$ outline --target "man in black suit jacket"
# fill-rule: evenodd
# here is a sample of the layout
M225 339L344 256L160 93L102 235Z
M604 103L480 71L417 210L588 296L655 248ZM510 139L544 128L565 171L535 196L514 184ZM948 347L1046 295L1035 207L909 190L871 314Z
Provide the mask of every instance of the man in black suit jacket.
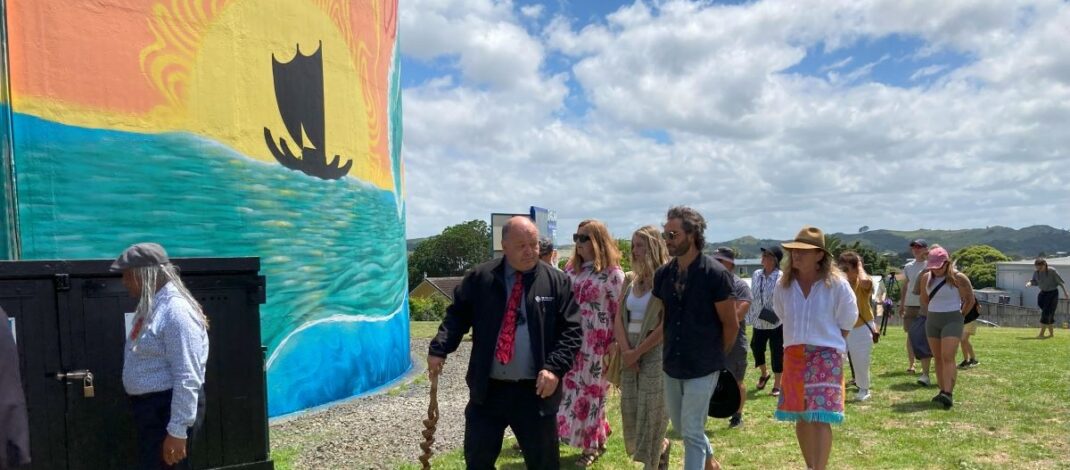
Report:
M18 351L11 332L6 312L0 307L0 469L15 467L30 463L28 426L26 405L20 378Z
M469 469L493 469L501 449L505 427L510 427L516 436L529 469L559 469L559 450L556 427L556 417L561 398L559 380L570 370L581 341L578 307L573 298L571 283L567 275L539 261L538 230L528 217L513 217L502 228L503 258L478 265L468 272L454 292L454 300L429 347L428 370L431 375L440 374L447 355L456 350L465 334L472 329L472 352L466 376L471 398L465 410L465 460Z

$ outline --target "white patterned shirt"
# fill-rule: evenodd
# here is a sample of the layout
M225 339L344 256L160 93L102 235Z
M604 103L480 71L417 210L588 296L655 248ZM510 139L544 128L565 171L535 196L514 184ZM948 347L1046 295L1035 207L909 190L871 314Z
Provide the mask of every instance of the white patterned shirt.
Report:
M209 351L208 336L205 326L200 323L196 310L179 293L171 283L167 283L155 294L153 311L134 342L127 334L124 352L124 361L122 378L125 391L131 395L137 395L172 390L171 416L167 428L168 434L177 438L187 439L187 430L195 423L199 391L204 384L206 363Z
M754 272L751 277L751 291L753 299L745 318L747 323L752 325L755 329L764 330L774 329L780 326L781 322L772 323L760 319L759 315L763 307L773 308L773 292L781 274L780 269L774 269L772 273L768 275L764 274L764 269L759 269Z

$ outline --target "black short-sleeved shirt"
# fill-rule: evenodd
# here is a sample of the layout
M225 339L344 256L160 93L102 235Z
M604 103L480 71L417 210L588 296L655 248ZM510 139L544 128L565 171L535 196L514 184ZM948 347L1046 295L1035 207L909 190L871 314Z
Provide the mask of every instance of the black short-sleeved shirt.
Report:
M731 274L722 265L706 255L700 255L688 266L682 295L678 294L675 287L679 274L678 261L675 257L671 262L659 268L654 277L653 294L664 302L665 310L663 360L663 370L668 376L678 379L691 379L705 376L725 368L725 358L723 350L722 325L716 311L715 303L731 298L734 290Z

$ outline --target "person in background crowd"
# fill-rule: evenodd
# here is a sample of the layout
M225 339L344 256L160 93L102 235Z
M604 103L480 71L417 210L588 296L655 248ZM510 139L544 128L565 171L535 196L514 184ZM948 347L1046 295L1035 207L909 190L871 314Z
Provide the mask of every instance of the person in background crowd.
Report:
M1042 313L1040 321L1041 327L1037 338L1044 338L1045 328L1049 333L1048 337L1054 336L1055 311L1058 305L1058 289L1061 285L1066 299L1070 300L1070 294L1067 290L1064 282L1058 272L1053 268L1049 267L1047 261L1043 258L1038 257L1035 261L1035 271L1032 278L1026 286L1037 286L1040 290L1037 301Z
M30 463L29 432L27 410L20 374L19 356L18 351L6 312L0 307L0 469L16 468Z
M762 309L772 312L773 306L773 292L781 274L780 267L783 257L783 250L778 246L762 248L761 262L762 268L751 274L751 291L755 296L747 316L747 322L752 325L751 347L756 367L762 371L755 388L763 390L771 376L767 367L765 354L767 345L770 351L770 359L774 382L770 395L779 396L781 389L781 377L783 369L783 326L779 319L772 317L761 318ZM775 322L767 321L774 318Z
M582 344L571 370L563 379L563 398L558 414L558 433L562 442L584 450L578 464L585 467L594 463L605 451L606 441L611 431L607 420L605 407L609 383L605 374L606 359L613 341L613 324L618 313L620 293L625 276L620 266L621 253L605 225L597 220L582 221L574 235L575 251L565 270L572 280L574 296L579 306L582 337Z
M905 265L902 272L905 278L904 284L900 294L899 312L903 320L904 331L908 333L906 344L909 360L908 373L915 373L915 352L909 335L913 322L920 318L922 323L926 321L925 312L921 307L918 281L922 272L925 268L928 251L928 243L923 239L915 239L910 244L910 249L915 258ZM922 366L922 373L916 378L919 385L927 386L931 385L930 377L931 357L921 358Z
M978 321L974 321L964 325L963 334L961 340L961 348L964 360L958 364L958 369L967 369L979 365L974 348L970 338L976 334Z
M539 256L540 260L555 268L558 266L558 253L554 245L553 240L548 237L541 237L539 241Z
M688 207L676 206L668 211L663 236L672 259L669 263L659 268L655 275L653 295L665 304L663 365L666 401L673 427L684 441L684 470L718 470L720 466L704 430L710 401L721 372L726 367L726 360L736 341L738 327L730 273L721 265L702 253L706 223L700 213Z
M858 402L870 399L870 363L873 346L873 336L876 330L871 302L874 285L872 280L865 270L862 258L855 251L844 251L838 258L840 269L846 272L848 282L854 292L859 314L859 318L847 337L847 344L856 384L860 389L855 398Z
M740 389L740 404L739 409L729 420L729 428L735 428L743 425L743 408L746 397L746 387L744 383L744 379L747 366L747 339L745 333L745 317L750 308L752 301L751 291L749 285L734 274L735 264L735 255L733 249L726 247L718 247L712 257L723 265L731 275L733 284L733 292L732 297L735 301L735 307L739 325L736 343L727 359L727 368L735 377Z
M127 248L111 265L111 272L122 272L122 282L132 297L139 299L130 332L126 339L122 375L124 389L130 397L138 439L139 469L189 468L188 455L195 450L190 444L190 438L203 421L205 401L204 392L205 369L209 351L208 320L201 306L182 282L177 269L170 261L163 247L154 243L138 243Z
M471 328L471 352L466 376L470 397L465 412L464 453L467 468L478 470L494 469L502 444L506 426L511 428L522 450L526 466L530 469L555 470L560 467L555 415L561 399L560 378L569 371L581 342L578 310L569 276L538 261L538 230L529 217L512 217L502 228L503 257L473 267L454 291L454 300L429 347L427 360L429 376L441 374L447 355L454 352Z
M964 316L972 307L975 301L969 277L955 269L946 250L938 245L933 245L929 251L927 263L927 270L922 273L919 283L924 287L921 293L921 302L928 314L926 325L926 335L936 363L937 380L941 391L932 400L943 405L946 410L953 406L953 392L957 376L955 360L960 340L963 334Z
M774 310L784 322L785 354L783 389L775 415L778 420L795 422L797 438L808 469L823 470L827 467L833 443L832 425L844 421L844 393L843 356L847 347L846 337L857 321L858 311L854 293L827 250L823 233L818 227L804 226L792 242L782 244L789 252L787 265L774 292Z
M668 424L668 417L664 397L664 382L662 370L662 353L664 304L652 294L654 272L669 260L669 255L659 230L653 226L646 226L634 231L631 240L631 264L633 271L628 273L621 291L620 313L615 320L615 337L620 349L621 360L620 383L622 425L626 452L634 461L644 463L644 470L667 469L671 442L665 438Z

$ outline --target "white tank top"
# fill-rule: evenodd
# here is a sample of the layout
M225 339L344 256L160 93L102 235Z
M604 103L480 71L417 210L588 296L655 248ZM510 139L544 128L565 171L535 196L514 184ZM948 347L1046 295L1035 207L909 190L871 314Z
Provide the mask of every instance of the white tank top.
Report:
M930 312L944 312L959 311L961 308L961 300L957 289L949 283L945 283L935 295L929 299L929 304L927 310ZM928 291L931 292L945 277L934 278L929 280Z
M630 292L626 301L626 305L629 315L629 322L627 326L628 333L641 333L641 325L645 317L646 309L651 299L651 295L652 291L648 291L643 296L636 296Z

